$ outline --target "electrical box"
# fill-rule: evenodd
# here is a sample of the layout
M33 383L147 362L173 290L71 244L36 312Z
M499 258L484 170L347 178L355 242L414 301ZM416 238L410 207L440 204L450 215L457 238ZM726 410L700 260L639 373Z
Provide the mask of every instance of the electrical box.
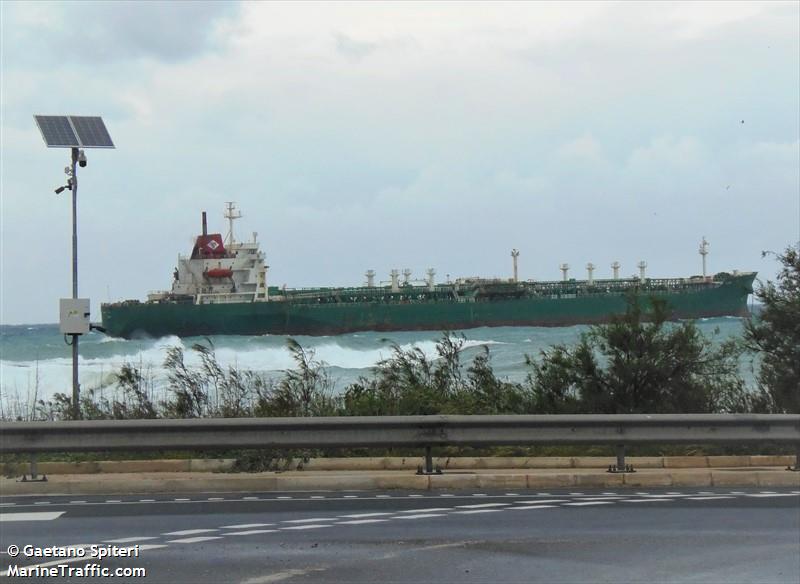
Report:
M72 299L74 298L62 298L60 301L60 332L63 334L88 334L90 330L90 300L86 298Z

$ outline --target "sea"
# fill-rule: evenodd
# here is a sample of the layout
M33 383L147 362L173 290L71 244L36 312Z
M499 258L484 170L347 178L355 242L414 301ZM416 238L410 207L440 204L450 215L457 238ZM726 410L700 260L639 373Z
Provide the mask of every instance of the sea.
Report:
M295 366L287 345L288 337L280 335L243 336L221 336L182 338L171 336L162 338L131 340L108 337L97 331L81 337L79 348L79 378L82 391L91 390L110 398L115 390L115 373L126 363L139 367L157 398L166 390L166 375L162 365L168 348L176 346L184 348L188 365L199 364L199 359L190 348L197 343L212 342L217 360L223 365L256 371L277 379ZM39 325L0 325L0 418L18 412L25 413L38 400L49 400L57 391L71 395L72 366L71 347L67 345L56 324ZM431 358L436 358L436 344L443 332L365 332L331 336L296 336L292 337L323 363L333 384L333 392L340 392L359 377L368 376L379 361L390 356L394 345L407 349L417 347ZM523 381L528 373L525 363L525 355L538 356L541 351L557 344L573 345L591 327L585 326L565 327L487 327L459 331L465 338L461 361L468 364L483 347L488 347L494 372L499 378L511 381ZM715 343L743 335L744 320L736 317L698 319L698 328ZM751 388L754 381L751 359L746 357L741 361L741 374Z

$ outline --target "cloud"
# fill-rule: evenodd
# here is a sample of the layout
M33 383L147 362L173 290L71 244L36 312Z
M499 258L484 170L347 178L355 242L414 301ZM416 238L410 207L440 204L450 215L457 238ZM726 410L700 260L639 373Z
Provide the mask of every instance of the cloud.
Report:
M8 10L12 19L36 25L21 28L5 27L12 37L7 45L13 54L7 61L12 68L32 61L40 63L57 59L65 66L81 63L85 65L116 62L134 59L151 59L167 62L177 62L197 57L219 46L225 41L217 35L223 22L236 17L239 4L232 2L211 2L188 0L178 2L121 0L113 2L38 2L10 3Z

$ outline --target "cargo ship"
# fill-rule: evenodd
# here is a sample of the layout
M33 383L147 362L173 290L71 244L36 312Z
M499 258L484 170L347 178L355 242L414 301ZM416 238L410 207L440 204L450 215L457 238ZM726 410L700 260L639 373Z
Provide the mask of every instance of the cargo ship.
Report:
M428 270L425 280L412 280L410 270L391 270L390 281L375 283L375 271L366 271L366 281L362 286L289 289L268 285L265 258L254 233L251 241L234 240L234 220L242 216L230 202L224 216L229 220L229 231L224 240L220 233L208 233L206 213L202 212L202 232L196 239L190 256L179 256L170 290L150 293L145 301L129 300L101 305L103 326L108 335L123 338L216 335L333 335L360 331L453 330L490 326L560 326L605 323L611 315L625 312L627 295L664 299L673 319L747 315L747 300L756 274L735 272L679 278L648 278L645 273L646 264L640 261L638 277L618 278L619 263L612 263L613 279L594 279L592 264L587 265L587 280L568 279L568 266L562 263L563 279L559 281L520 281L517 277L517 251L513 249L514 276L507 279L471 277L436 283L434 269ZM700 247L705 272L706 239Z

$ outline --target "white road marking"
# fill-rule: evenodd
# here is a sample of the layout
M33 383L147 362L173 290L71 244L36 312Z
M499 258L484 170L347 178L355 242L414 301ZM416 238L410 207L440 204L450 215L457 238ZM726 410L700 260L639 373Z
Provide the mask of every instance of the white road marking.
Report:
M746 492L738 491L732 491L728 493L734 495L744 495L745 493Z
M637 492L634 494L641 495L648 495L651 493L647 492Z
M69 502L71 503L69 504L85 504L88 502L84 500L74 500Z
M772 494L776 492L772 491L762 491L759 493L764 494Z
M684 498L689 497L692 495L686 494L674 494L672 495L668 495L669 498ZM648 495L643 495L644 498L663 498L667 495L663 495L652 494Z
M504 510L534 510L539 509L554 508L559 507L556 505L526 505L528 506L510 507Z
M583 501L590 501L619 500L625 497L619 496L599 496L597 497L580 497L576 500Z
M679 492L666 492L665 495L677 496L681 496L683 494Z
M355 525L376 523L390 521L387 519L363 519L359 520L342 521L337 523L337 525Z
M539 500L534 499L530 500L525 500L515 501L515 504L522 505L541 504L560 503L564 503L568 501L565 499L545 499Z
M568 494L575 496L580 496L585 494L582 492L572 492Z
M344 495L343 499L344 498L349 499L358 498L358 496L354 495Z
M174 501L179 502L186 502L191 500L188 498L175 498Z
M675 499L669 498L664 498L648 497L650 498L636 499L624 499L619 502L631 502L635 503L644 502L670 502L675 501Z
M411 519L418 519L436 517L440 517L445 516L442 514L418 514L414 515L408 515L395 517L398 519L402 519L406 520Z
M500 509L475 509L477 510L459 511L455 511L455 513L462 514L474 514L481 513L498 512L503 511Z
M260 527L272 526L276 524L273 523L249 523L251 524L246 524L232 525L222 526L221 529L250 529Z
M259 498L257 497L243 497L242 500L249 501L259 500Z
M65 513L64 511L56 511L54 512L33 512L11 513L0 513L0 523L7 522L36 521L48 521L56 519Z
M483 493L473 493L472 496L475 497L484 497L488 496L487 494Z
M224 498L218 497L211 497L206 500L210 501L224 501Z
M374 513L368 513L356 514L342 515L338 517L345 518L355 518L353 519L372 517L392 515L394 513L380 512Z
M170 540L166 543L181 543L190 544L222 539L222 536L207 536L203 537L199 537L180 539Z
M551 496L551 493L543 492L538 492L537 495L540 496Z
M42 501L38 502L35 502L34 505L49 505L52 503L49 501Z
M139 546L139 551L146 551L155 549L159 549L168 547L167 545L163 544L144 544Z
M285 500L288 499L292 499L292 497L290 496L278 496L277 499L281 499Z
M457 507L461 509L476 509L483 508L496 507L507 506L507 503L488 503L486 504L462 505Z
M308 518L310 519L287 520L282 523L312 523L322 521L333 521L337 518Z
M309 498L314 499L323 499L326 497L322 496L312 496Z
M600 494L605 495L617 495L617 493L615 492L603 492Z
M446 494L441 494L438 496L443 497L453 497L456 495L452 494L444 493Z
M760 498L779 497L784 497L788 496L793 497L798 496L793 493L760 493L756 494L749 494L745 496L752 497Z
M229 532L224 535L237 536L254 535L258 534L271 533L277 532L279 530L262 529L258 530L250 530L238 532Z
M574 506L586 506L595 505L612 504L612 501L591 501L589 502L576 502L566 503L563 505Z
M696 493L699 495L714 495L714 493L713 492L705 491L701 491Z
M0 507L11 506L13 506L17 504L15 503L0 503Z
M517 493L505 493L506 496L521 496Z
M408 497L415 498L423 497L423 495L419 494L409 494Z
M191 535L205 533L209 533L218 531L218 529L192 529L188 530L184 530L171 532L162 533L162 535L169 536L176 536Z
M131 537L116 539L106 540L102 543L121 544L130 543L134 542L158 539L157 537L153 536L142 536L138 537Z
M282 528L280 529L284 530L300 530L313 529L331 527L331 525L327 524L313 524L309 525L302 525Z
M443 511L451 511L453 508L420 508L418 509L402 510L398 513L423 513Z
M695 500L699 501L702 500L710 500L727 499L736 498L732 496L704 496L702 497L687 497L688 500Z
M156 502L155 501L155 499L140 499L139 502L148 503Z
M120 500L107 500L104 502L109 503L122 503L122 501Z
M376 498L391 498L391 495L377 495Z

